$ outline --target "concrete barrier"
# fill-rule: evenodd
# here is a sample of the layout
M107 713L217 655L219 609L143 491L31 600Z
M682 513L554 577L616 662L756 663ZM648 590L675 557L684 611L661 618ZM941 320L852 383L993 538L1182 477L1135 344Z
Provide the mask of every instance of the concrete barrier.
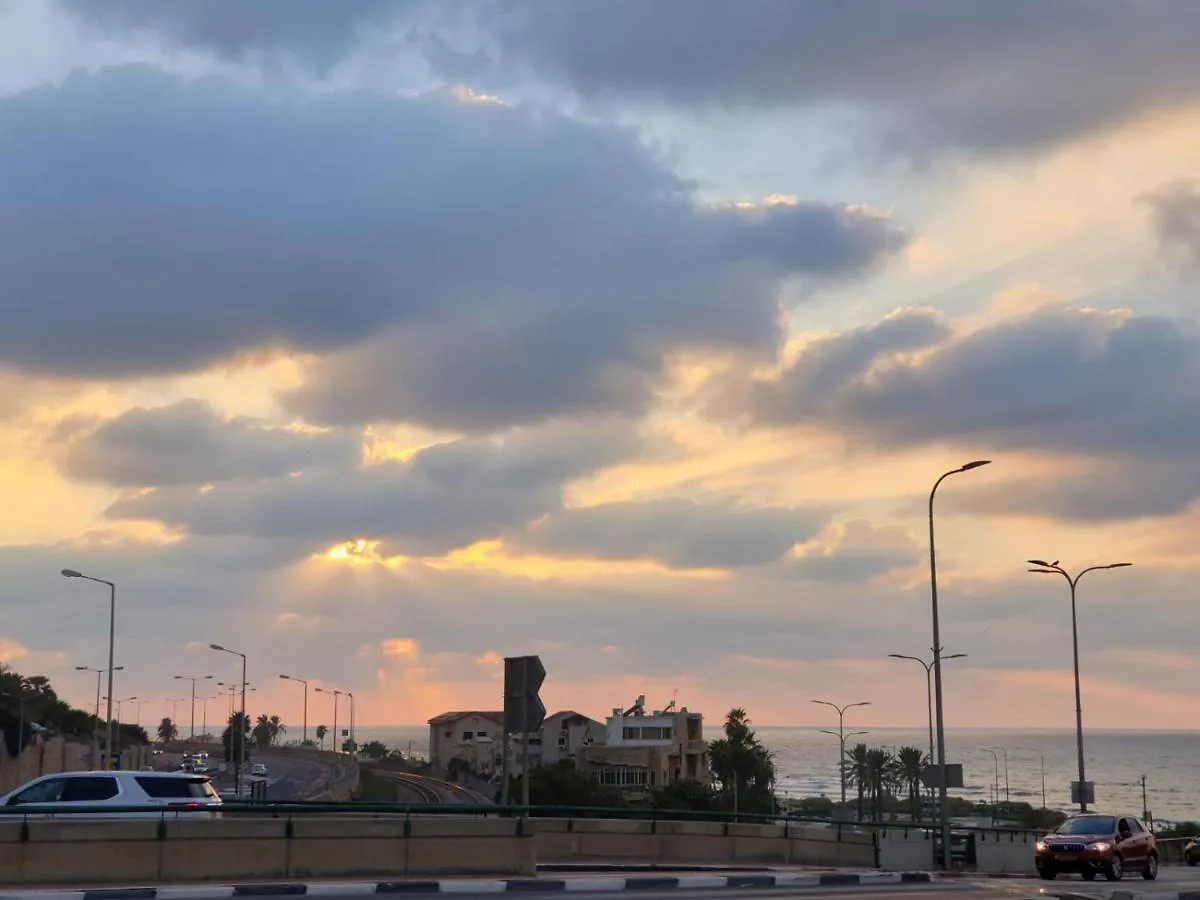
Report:
M1016 830L971 830L974 847L974 862L966 865L967 870L990 874L1034 874L1034 845L1044 832ZM893 870L911 870L928 868L932 863L932 840L925 829L910 827L887 827L879 830L879 860L882 867Z
M401 877L419 875L533 875L536 871L535 825L511 819L349 819L313 818L243 819L229 817L219 820L206 819L97 821L37 819L0 822L0 885L18 885L207 882L304 877Z
M628 861L663 863L729 862L827 866L870 867L874 865L874 840L870 833L816 826L735 824L677 821L557 819L538 819L537 824L537 861L543 863Z

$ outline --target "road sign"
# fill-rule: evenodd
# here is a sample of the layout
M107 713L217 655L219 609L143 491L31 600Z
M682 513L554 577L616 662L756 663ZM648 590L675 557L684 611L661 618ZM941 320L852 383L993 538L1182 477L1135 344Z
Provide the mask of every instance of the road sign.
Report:
M1083 782L1082 798L1081 799L1080 782L1074 780L1070 785L1071 793L1071 800L1072 804L1078 804L1082 803L1091 804L1095 804L1094 782L1090 781Z
M538 731L544 721L546 710L538 694L546 675L545 669L539 657L535 655L505 658L504 701L504 729L507 734L526 734Z
M921 774L921 782L928 788L935 789L940 787L940 766L931 764L923 767ZM963 788L963 764L946 764L947 789Z

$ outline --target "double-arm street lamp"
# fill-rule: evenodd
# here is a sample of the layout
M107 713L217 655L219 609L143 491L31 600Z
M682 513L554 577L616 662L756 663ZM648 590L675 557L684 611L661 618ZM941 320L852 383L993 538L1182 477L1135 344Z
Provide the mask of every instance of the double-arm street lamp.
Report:
M121 710L124 703L138 700L137 695L124 698L119 698L114 701L111 697L112 696L104 698L110 702L110 703L115 702L117 707L116 718L116 722L119 726L122 714Z
M68 578L76 578L105 585L109 588L110 602L109 641L108 647L107 684L108 703L106 714L107 725L106 732L106 751L105 769L111 759L115 736L112 705L114 661L115 629L115 608L116 588L113 582L86 575L76 570L70 569L62 569L61 574Z
M303 731L302 744L307 744L307 728L308 724L307 715L307 703L309 684L308 680L285 674L280 674L278 678L297 682L303 684Z
M94 732L96 745L93 752L98 756L98 751L100 736L99 719L99 715L101 695L101 677L106 670L98 667L76 666L75 671L83 671L92 672L97 675L96 692L96 697L94 711ZM116 666L113 671L123 671L124 666Z
M933 660L927 661L919 657L909 655L890 653L889 658L915 661L924 668L927 678L927 698L929 742L929 764L933 764L935 759L934 752L934 716L932 675L934 664ZM965 658L968 654L962 653L941 656L942 661Z
M338 753L338 731L337 726L338 704L338 699L344 692L338 690L326 689L319 687L315 687L314 690L321 693L332 694L334 701L333 726L334 736L334 753Z
M211 675L197 676L174 675L175 680L188 680L191 684L191 705L190 728L189 740L194 740L195 736L195 714L196 692L196 682L204 680L210 680L214 677Z
M1060 574L1067 580L1070 590L1073 646L1074 681L1075 699L1079 804L1081 812L1087 812L1087 800L1083 738L1078 635L1076 603L1076 588L1079 581L1088 572L1111 569L1130 567L1132 563L1125 562L1087 567L1073 577L1060 566L1057 560L1052 563L1037 559L1032 559L1027 561L1033 567L1030 572L1041 574Z
M242 665L241 678L241 721L237 727L231 727L232 731L230 746L231 755L234 755L235 773L235 790L240 796L242 784L242 768L245 752L246 704L247 674L247 659L246 654L214 643L209 645L212 650L240 657ZM235 755L233 737L237 742L237 749Z
M945 751L945 732L941 654L942 648L939 619L934 519L934 502L937 491L944 480L953 475L973 470L990 464L990 460L974 460L943 474L935 482L930 492L928 502L928 517L931 589L932 642L935 702L937 762L938 768L938 806L942 849L941 860L943 869L949 871L951 867L951 843L946 756Z
M851 708L871 705L869 701L857 702L840 706L829 701L813 699L812 703L829 707L835 710L838 715L838 728L837 732L822 730L822 732L835 736L839 741L839 767L841 802L844 808L847 798L846 758L845 743L847 738L857 735L866 734L866 731L854 732L847 735L844 730L844 716L847 710Z

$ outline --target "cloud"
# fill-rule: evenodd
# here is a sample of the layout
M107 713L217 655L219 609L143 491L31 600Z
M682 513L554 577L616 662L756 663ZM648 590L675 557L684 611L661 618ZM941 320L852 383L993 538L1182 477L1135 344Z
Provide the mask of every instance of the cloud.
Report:
M335 4L270 0L248 6L229 0L159 4L151 0L113 0L104 4L67 0L66 11L113 39L149 29L177 45L267 67L282 61L321 73L383 44L392 58L404 51L447 77L507 82L529 76L567 87L586 97L655 101L697 110L796 107L817 111L850 110L893 150L916 153L947 145L987 151L1008 151L1054 144L1128 120L1141 113L1195 102L1200 95L1200 74L1192 50L1200 28L1200 12L1187 3L1159 0L1128 4L1098 4L1080 0L1032 0L948 8L939 0L920 0L882 7L867 0L827 0L803 4L782 0L747 0L734 4L713 0L572 0L532 5L490 0L435 4L413 0L365 0Z
M221 537L241 536L290 542L311 552L345 540L386 538L391 551L415 555L439 555L501 533L561 507L564 482L635 455L642 447L634 428L622 423L574 423L512 433L499 440L467 438L436 445L416 453L410 460L354 469L319 469L293 477L219 484L205 491L176 485L121 498L106 511L110 519L156 520L194 536Z
M129 66L0 99L0 194L0 289L8 298L0 361L31 372L86 377L130 377L196 370L248 349L276 346L317 353L343 352L313 366L308 384L288 398L293 408L323 421L399 418L483 429L571 412L628 411L645 403L668 351L697 346L769 352L781 338L780 286L787 279L841 279L868 271L906 243L906 235L889 220L860 207L790 202L714 209L696 206L690 186L626 131L526 108L460 103L444 95L407 98L374 93L272 94L213 79L188 80Z
M205 401L187 399L166 407L132 409L71 440L64 450L61 469L68 477L126 487L200 484L239 479L273 478L319 465L349 466L357 462L360 441L353 435L304 432L269 426L247 418L224 419Z
M807 4L782 0L666 0L649 4L636 0L567 0L535 7L503 5L491 23L504 62L566 83L588 97L612 96L643 103L646 98L699 109L797 107L813 110L848 109L859 114L896 149L915 152L948 145L986 151L1010 151L1052 144L1113 125L1147 111L1200 100L1200 71L1192 48L1200 32L1200 10L1190 4L1161 0L1132 4L1097 4L1081 0L1018 0L1001 4L954 5L928 0L883 5L865 0L826 0Z
M525 533L514 537L516 547L565 556L653 560L677 569L731 568L766 565L781 558L789 549L815 535L825 515L819 511L781 507L751 508L700 504L683 498L617 503L558 511L531 525Z
M1165 251L1180 253L1188 267L1200 266L1200 194L1193 183L1181 182L1167 186L1147 198L1151 207L1153 224L1159 242Z
M910 567L919 559L919 548L903 528L898 526L877 526L866 520L851 520L834 526L819 538L800 548L794 560L789 561L788 570L805 579L838 583L864 581L895 570Z
M747 397L753 420L765 425L810 423L832 428L882 449L949 441L1002 448L1084 454L1134 454L1157 460L1185 459L1200 451L1200 422L1193 414L1200 385L1200 332L1192 322L1155 316L1086 309L1043 308L1030 315L999 321L972 331L957 331L927 310L904 310L875 325L812 341L778 379L755 382Z

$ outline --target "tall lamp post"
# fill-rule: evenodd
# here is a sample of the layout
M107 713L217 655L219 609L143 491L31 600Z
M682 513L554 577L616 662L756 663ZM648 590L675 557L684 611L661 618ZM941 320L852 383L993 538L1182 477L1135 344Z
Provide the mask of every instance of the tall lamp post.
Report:
M942 868L948 872L951 867L951 834L948 804L948 787L945 748L945 733L940 631L938 601L934 517L934 502L937 491L943 481L952 475L973 470L990 464L990 460L974 460L943 474L935 482L929 494L928 511L931 587L932 642L935 700L936 741L938 772L938 806L942 843Z
M237 738L238 749L234 759L235 767L235 790L240 797L242 785L242 769L245 753L246 703L247 675L247 659L246 654L215 644L209 644L212 650L240 657L242 662L241 683L241 721L231 735L231 756L233 752L233 737Z
M189 740L194 740L195 736L195 714L196 692L196 685L197 681L214 679L212 675L196 676L174 675L175 680L188 680L191 684L191 702L190 729Z
M355 733L356 715L355 710L356 706L353 692L347 691L346 694L350 701L350 722L349 727L350 735L349 740L354 752L357 752L357 746Z
M999 750L1003 757L1004 767L1004 772L1005 804L1010 803L1010 788L1009 783L1008 760L1006 748L1002 747ZM999 792L999 788L997 784L997 793Z
M217 695L209 696L205 696L200 699L202 706L202 736L208 736L207 721L207 701L222 699L222 694Z
M993 807L992 814L993 823L995 818L995 806L998 802L999 796L999 755L997 751L989 748L988 752L990 752L994 759L994 778L992 794Z
M1081 812L1087 812L1087 802L1081 700L1079 654L1076 601L1076 590L1079 580L1088 572L1111 569L1130 567L1133 563L1124 562L1087 567L1073 577L1056 561L1052 563L1037 559L1030 559L1029 564L1036 567L1028 571L1040 574L1060 574L1067 580L1070 590L1073 648L1078 780L1079 784L1079 806Z
M108 645L107 686L108 702L106 714L107 723L106 736L106 752L105 769L111 759L115 736L112 707L115 633L115 610L116 588L113 582L86 575L76 570L70 569L62 569L61 573L64 577L81 579L104 585L109 588L110 604L109 641Z
M309 685L308 680L285 674L280 674L278 678L297 682L303 684L303 731L302 744L307 744L307 728L308 724L307 715L307 701Z
M99 715L101 695L101 677L105 671L102 667L75 666L76 671L94 672L97 676L94 715L94 737L95 745L93 749L93 763L99 756L99 746L100 738ZM124 666L115 666L114 671L123 671Z
M339 690L330 690L317 687L314 690L321 693L332 694L334 701L333 726L334 736L334 753L338 753L338 734L337 725L338 703L338 698L343 692Z
M839 763L841 802L844 808L847 793L845 757L845 741L847 736L844 731L844 716L847 710L851 708L871 705L869 701L852 703L841 706L828 701L814 699L810 702L819 705L828 706L837 712L839 721L836 735L839 739L840 754ZM867 732L855 732L848 736L856 734L863 734ZM831 731L825 733L835 734Z
M927 698L929 742L929 761L932 765L935 759L934 752L934 716L932 675L934 663L932 659L928 662L919 657L902 654L889 654L890 658L915 661L924 668L927 678ZM941 656L942 661L965 658L968 654L962 653Z

